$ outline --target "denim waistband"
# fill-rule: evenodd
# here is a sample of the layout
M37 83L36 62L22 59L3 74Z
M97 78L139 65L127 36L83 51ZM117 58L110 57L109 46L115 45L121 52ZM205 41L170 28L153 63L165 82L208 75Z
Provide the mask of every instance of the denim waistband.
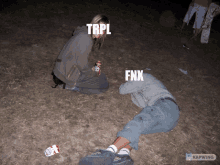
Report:
M176 104L178 107L180 111L180 108L179 107L175 100L171 99L173 98L166 97L165 98L161 98L158 100L169 100Z

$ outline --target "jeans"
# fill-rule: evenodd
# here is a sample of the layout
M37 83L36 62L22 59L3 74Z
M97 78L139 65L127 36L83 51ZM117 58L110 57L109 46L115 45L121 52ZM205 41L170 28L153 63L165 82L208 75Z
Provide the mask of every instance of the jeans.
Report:
M98 94L106 92L109 88L109 83L108 83L106 75L103 73L101 73L100 76L94 77L89 77L85 75L82 74L79 78L75 86L80 93L87 94ZM67 89L68 88L68 84L66 84Z
M195 21L193 27L193 28L200 29L202 25L204 18L205 15L208 9L209 8L205 7L199 5L195 3L194 2L194 7L191 6L190 5L188 10L183 21L184 22L186 22L188 26L189 22L196 11L196 13Z
M204 23L204 25L202 27L203 29L201 37L201 43L208 43L210 35L211 28L212 22L215 16L213 13L215 10L218 11L220 10L220 6L214 3L211 3L208 10Z
M152 106L148 106L143 109L143 110L124 126L123 130L118 132L117 137L123 137L130 141L130 146L136 150L138 150L138 146L139 138L141 134L148 134L164 132L168 132L172 130L177 125L179 117L179 109L178 105L173 102L173 101L165 99L160 99Z

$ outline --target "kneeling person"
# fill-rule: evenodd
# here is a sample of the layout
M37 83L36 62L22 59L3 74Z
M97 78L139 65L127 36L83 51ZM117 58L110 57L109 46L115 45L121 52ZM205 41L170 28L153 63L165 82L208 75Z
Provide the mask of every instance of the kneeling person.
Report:
M106 35L105 31L103 31L103 34L88 34L88 27L83 26L77 28L74 32L72 37L70 39L64 46L57 59L52 73L54 80L55 84L63 84L64 89L68 89L74 91L78 91L85 94L97 94L102 93L108 90L109 84L106 77L104 73L102 73L98 76L93 67L88 64L88 56L91 51L94 44L96 44L96 39L98 40L104 41L104 38ZM92 20L91 24L109 24L110 22L106 16L102 15L97 15Z

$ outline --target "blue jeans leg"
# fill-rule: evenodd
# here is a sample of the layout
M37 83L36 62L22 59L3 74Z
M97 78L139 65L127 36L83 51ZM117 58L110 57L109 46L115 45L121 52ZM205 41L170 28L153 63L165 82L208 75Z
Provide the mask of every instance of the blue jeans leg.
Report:
M183 22L187 23L187 25L188 25L192 17L196 11L192 6L189 6L188 10L184 18Z
M144 134L148 134L164 132L168 132L174 128L177 125L179 117L179 110L178 105L177 105L173 102L169 100L164 100L160 99L152 106L148 106L146 107L137 115L130 121L126 124L123 130L118 132L117 137L121 136L125 138L130 141L130 146L136 150L138 150L139 135Z

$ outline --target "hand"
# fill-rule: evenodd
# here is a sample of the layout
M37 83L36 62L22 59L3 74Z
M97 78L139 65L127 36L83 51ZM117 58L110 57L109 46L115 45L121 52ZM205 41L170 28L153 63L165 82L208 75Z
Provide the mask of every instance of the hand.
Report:
M92 67L92 71L95 71L95 67Z
M101 67L101 61L99 61L95 64L100 67Z

